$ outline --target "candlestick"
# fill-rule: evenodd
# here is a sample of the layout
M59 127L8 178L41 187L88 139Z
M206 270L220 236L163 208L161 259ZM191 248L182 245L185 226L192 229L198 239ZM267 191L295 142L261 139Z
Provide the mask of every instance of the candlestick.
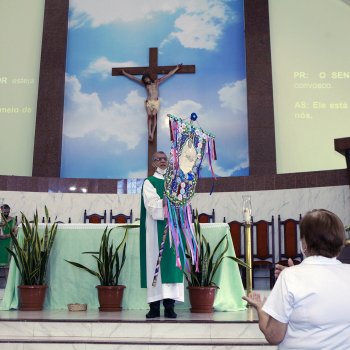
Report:
M251 268L246 268L246 290L247 296L252 290L253 275L252 272L252 251L251 228L251 216L252 212L251 201L251 197L248 195L243 195L243 219L245 226L245 256L247 265Z

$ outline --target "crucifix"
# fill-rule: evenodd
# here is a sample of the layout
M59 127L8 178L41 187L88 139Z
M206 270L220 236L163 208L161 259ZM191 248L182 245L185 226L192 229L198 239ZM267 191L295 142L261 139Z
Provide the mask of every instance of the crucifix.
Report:
M149 67L132 67L112 68L112 76L125 76L139 83L144 85L147 91L147 99L145 102L148 120L148 175L153 175L152 160L152 156L157 150L157 113L159 109L158 90L158 85L173 74L184 73L195 73L195 65L160 66L158 66L158 48L149 48ZM142 79L138 79L135 75L142 75ZM163 74L164 76L158 79L158 74Z

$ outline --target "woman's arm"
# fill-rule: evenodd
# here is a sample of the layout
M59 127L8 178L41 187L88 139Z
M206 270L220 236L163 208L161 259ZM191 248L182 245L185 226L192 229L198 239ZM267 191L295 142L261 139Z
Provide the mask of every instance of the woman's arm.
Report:
M263 306L266 299L262 300L259 293L252 292L247 297L245 296L241 297L257 310L258 317L259 321L259 327L268 342L273 345L276 345L282 342L285 336L287 329L288 324L280 322L272 317L262 310L262 306Z

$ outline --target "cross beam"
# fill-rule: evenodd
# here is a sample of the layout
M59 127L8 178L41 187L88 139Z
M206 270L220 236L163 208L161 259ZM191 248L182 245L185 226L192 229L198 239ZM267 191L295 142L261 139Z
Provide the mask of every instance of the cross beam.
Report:
M122 70L124 70L133 75L142 75L147 73L155 80L158 74L167 74L177 66L158 66L158 48L149 48L149 66L141 67L130 67L112 68L112 76L118 76L123 75ZM174 74L185 73L195 73L195 65L182 65L181 68Z

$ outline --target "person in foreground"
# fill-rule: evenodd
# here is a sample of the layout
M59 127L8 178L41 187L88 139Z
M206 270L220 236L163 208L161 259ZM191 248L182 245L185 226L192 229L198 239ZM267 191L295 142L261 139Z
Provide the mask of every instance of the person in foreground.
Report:
M3 213L0 216L0 267L4 267L5 273L5 279L7 279L8 269L9 262L10 256L7 250L11 244L11 237L10 232L16 233L18 228L17 226L16 219L10 216L10 206L7 204L3 204L0 209L0 213Z
M277 271L278 279L268 298L263 300L259 294L254 292L244 299L257 310L260 329L270 344L279 344L278 349L284 349L343 350L350 349L350 305L348 301L350 284L350 265L342 263L336 259L345 241L344 227L340 219L332 212L322 209L317 209L307 213L300 222L300 231L302 250L305 256L301 264Z
M176 267L176 261L175 250L169 246L169 235L167 235L156 284L154 287L152 284L160 247L162 240L165 224L163 207L166 203L163 201L164 189L164 177L168 164L167 157L164 152L158 151L153 156L153 167L156 169L154 175L147 178L144 182L142 190L141 203L140 238L140 257L141 279L141 288L147 288L147 301L150 305L150 309L145 318L151 318L160 317L160 302L162 299L165 310L163 315L168 318L176 318L177 316L174 310L175 300L184 302L184 293L183 274L181 270Z

